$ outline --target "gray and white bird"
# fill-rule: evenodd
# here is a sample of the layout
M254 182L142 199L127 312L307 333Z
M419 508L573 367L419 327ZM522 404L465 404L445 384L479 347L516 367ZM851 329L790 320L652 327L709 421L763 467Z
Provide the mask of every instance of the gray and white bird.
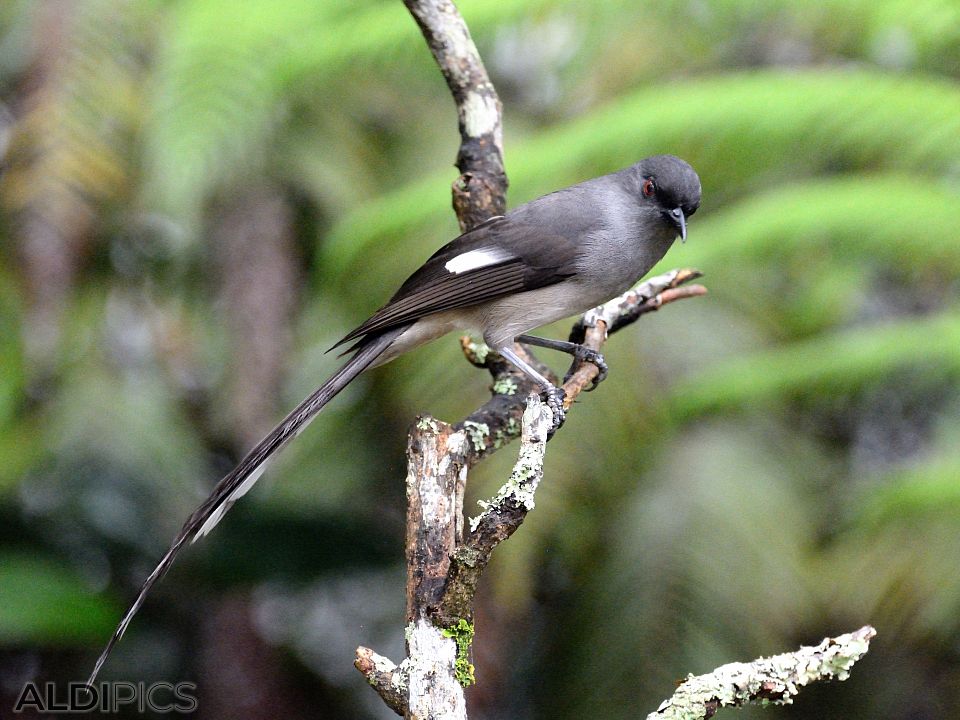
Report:
M205 502L188 518L171 546L144 583L97 662L87 684L92 684L116 642L120 639L151 587L167 572L183 546L209 533L236 500L247 493L264 471L269 460L316 416L322 408L364 370L381 364L456 329L479 332L486 343L541 386L559 424L562 420L562 391L522 360L511 348L516 340L576 353L579 345L525 336L529 330L587 310L623 293L661 259L677 237L686 240L686 221L700 205L701 187L698 175L687 162L668 154L644 159L628 168L553 192L478 225L442 247L402 284L390 301L334 346L353 343L346 352L353 355L336 373L292 411L219 482Z

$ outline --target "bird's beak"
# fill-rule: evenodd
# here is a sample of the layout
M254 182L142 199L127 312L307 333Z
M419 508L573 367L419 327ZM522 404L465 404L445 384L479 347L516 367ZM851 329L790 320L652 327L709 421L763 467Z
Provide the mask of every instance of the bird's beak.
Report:
M682 208L678 207L673 209L668 213L671 220L677 227L680 233L681 241L685 243L686 239L686 220Z

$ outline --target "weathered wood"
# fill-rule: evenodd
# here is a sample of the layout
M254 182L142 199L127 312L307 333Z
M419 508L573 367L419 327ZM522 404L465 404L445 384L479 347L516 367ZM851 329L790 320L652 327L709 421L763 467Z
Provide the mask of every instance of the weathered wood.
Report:
M491 217L505 213L508 182L504 167L502 141L502 106L464 20L451 0L403 0L406 6L415 19L446 81L456 104L461 142L456 161L461 174L453 183L453 205L462 229L466 230Z

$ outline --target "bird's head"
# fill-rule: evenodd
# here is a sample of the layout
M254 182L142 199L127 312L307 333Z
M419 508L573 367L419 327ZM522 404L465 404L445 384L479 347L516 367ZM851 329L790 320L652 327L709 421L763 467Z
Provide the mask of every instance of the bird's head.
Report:
M701 186L699 176L688 163L677 157L670 155L659 155L646 158L633 166L641 203L653 208L659 213L663 221L676 230L682 241L686 241L686 221L699 207L701 196Z

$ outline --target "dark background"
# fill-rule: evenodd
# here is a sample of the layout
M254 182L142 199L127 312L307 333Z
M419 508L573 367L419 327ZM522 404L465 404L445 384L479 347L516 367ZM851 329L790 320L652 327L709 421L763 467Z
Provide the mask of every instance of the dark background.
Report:
M474 718L633 718L654 710L686 673L783 651L872 623L880 635L849 681L810 689L789 709L742 711L741 718L950 718L960 702L960 241L960 7L955 0L661 1L464 0L461 7L503 99L510 204L666 151L690 160L703 178L704 204L662 267L700 267L712 294L647 317L607 345L610 380L580 402L550 449L535 512L494 558L478 600L477 686L468 692ZM0 5L0 675L4 718L26 680L83 680L126 604L189 512L253 442L336 367L324 350L377 307L423 259L457 232L448 197L458 139L453 104L417 29L400 2L309 0L8 0ZM192 547L147 602L104 671L104 680L196 682L202 717L392 717L352 666L354 647L367 644L399 661L402 656L404 433L419 412L457 421L484 399L489 378L463 361L453 336L363 377L333 403L207 540ZM471 474L470 502L494 493L514 458L510 448Z

